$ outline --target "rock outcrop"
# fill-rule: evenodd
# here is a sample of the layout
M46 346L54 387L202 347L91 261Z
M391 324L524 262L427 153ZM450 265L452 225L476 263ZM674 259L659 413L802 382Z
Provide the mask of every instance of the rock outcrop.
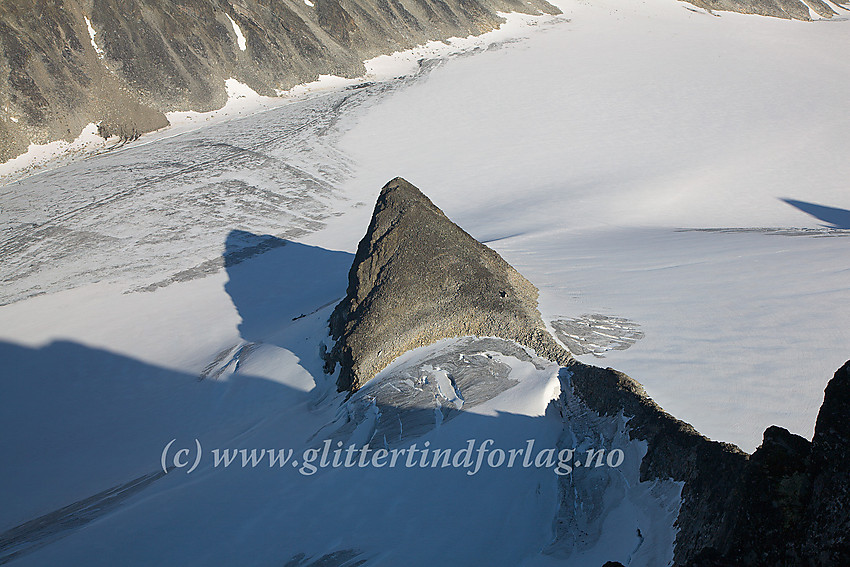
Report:
M810 493L805 516L806 530L802 546L805 555L813 558L812 564L817 565L841 564L850 565L850 466L850 419L850 361L847 361L836 373L825 389L824 401L820 409L811 446L808 475L811 480Z
M837 14L830 5L823 0L687 0L689 4L711 11L724 11L767 16L788 19L792 19L808 21L812 19L810 9L819 16L823 18L831 18ZM837 2L838 6L847 2Z
M360 243L349 276L348 294L337 306L330 317L330 332L336 343L325 359L327 373L341 365L337 388L355 392L401 353L447 338L472 335L505 338L534 350L537 356L561 364L562 407L568 408L571 394L580 400L581 412L627 420L628 439L647 442L640 466L640 481L678 481L682 483L673 564L684 566L850 566L850 422L850 361L843 366L828 385L812 443L777 426L767 429L762 445L751 457L733 445L709 440L686 423L666 413L647 394L637 381L611 368L603 369L578 362L546 332L537 309L537 289L498 255L455 225L421 191L398 177L382 188L368 231ZM414 419L408 430L433 427L433 423ZM393 399L388 406L420 405L413 400ZM391 396L417 396L394 386ZM368 397L370 404L381 395L380 383ZM574 513L574 503L561 502L567 515ZM463 388L475 388L473 377L466 377ZM361 404L354 409L364 415L370 409ZM364 420L354 416L350 429ZM434 409L426 406L426 413L433 419ZM558 481L569 484L567 476Z
M647 441L647 451L641 463L641 481L672 479L683 483L673 564L691 567L783 567L787 566L826 567L850 565L850 453L850 360L838 371L827 386L812 442L775 425L765 431L762 445L750 456L733 445L709 440L686 423L669 415L646 394L639 382L611 368L603 369L574 361L566 365L571 374L567 386L590 409L601 415L629 417L629 438Z
M647 442L647 452L641 464L641 480L670 479L684 482L676 557L686 564L700 550L721 545L728 538L730 512L739 509L740 495L736 487L747 465L747 455L732 445L711 441L683 422L664 412L635 380L612 369L603 369L579 363L546 331L537 308L538 290L492 250L480 243L447 218L426 196L405 180L396 177L381 190L369 228L360 243L350 272L347 296L337 305L330 318L331 336L337 341L327 356L326 372L332 372L339 363L338 389L356 391L400 354L445 338L470 335L491 336L512 340L534 350L538 356L558 363L569 370L569 380L561 380L588 408L602 416L624 415L629 418L629 437Z
M350 271L347 295L336 307L330 319L331 334L336 343L327 357L326 371L331 372L339 362L338 389L355 391L397 357L407 351L446 338L469 336L498 336L531 348L539 355L562 364L570 363L571 357L548 333L537 308L538 290L490 248L480 243L450 220L418 189L403 179L395 178L382 189L366 234L360 242Z
M789 565L812 567L850 566L850 424L846 418L850 413L850 360L837 372L827 386L811 442L780 427L770 427L765 431L763 443L750 458L736 490L740 495L739 505L721 545L702 550L693 563L698 566L740 566L779 567Z
M117 66L100 58L91 43L82 9L76 2L39 2L26 1L0 2L0 163L25 151L30 143L44 143L55 140L72 141L89 122L101 123L104 134L118 135L126 139L167 126L168 122L163 112L143 101L115 71Z
M734 445L709 440L688 424L671 416L653 401L637 381L611 368L603 369L575 361L567 365L570 374L569 385L573 393L590 409L601 415L612 416L622 415L629 419L629 438L647 442L647 451L640 465L641 481L668 480L683 482L682 499L676 524L678 528L674 553L675 565L690 565L698 553L705 549L724 545L732 528L730 522L739 508L741 498L739 483L747 465L748 455Z
M682 499L677 520L678 531L674 552L674 565L693 567L784 567L788 566L827 567L850 565L850 457L850 360L838 371L828 385L811 442L780 427L772 426L765 431L762 445L750 456L733 445L712 441L699 434L692 426L669 415L650 399L636 381L618 371L590 366L576 361L568 365L572 390L588 408L602 415L615 416L621 414L629 418L629 437L647 442L647 452L641 463L641 481L670 479L683 482Z
M545 0L242 0L230 3L222 0L183 0L174 3L151 0L15 0L0 3L0 163L24 152L29 144L76 137L87 123L100 123L103 133L130 139L168 124L163 112L178 110L209 111L226 103L225 79L235 78L265 96L317 78L320 73L354 77L364 74L363 60L434 40L477 35L497 27L503 20L497 12L561 13Z

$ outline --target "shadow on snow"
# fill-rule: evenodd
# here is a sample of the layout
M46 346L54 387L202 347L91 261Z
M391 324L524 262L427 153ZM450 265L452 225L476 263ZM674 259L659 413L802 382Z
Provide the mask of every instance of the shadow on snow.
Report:
M176 447L191 447L198 437L207 456L210 448L306 447L306 439L335 417L335 407L307 410L318 394L237 371L220 380L200 380L193 375L69 341L56 341L38 349L0 341L0 432L0 451L5 461L0 470L0 564L15 561L86 527L74 544L60 549L89 564L159 564L173 562L175 547L158 545L159 538L179 543L180 555L214 563L255 550L239 547L262 537L277 561L303 565L309 561L297 544L323 526L328 542L357 543L344 535L370 529L375 521L391 526L409 523L412 508L421 524L457 522L456 531L465 530L463 514L447 517L442 506L418 510L417 491L405 490L410 486L451 486L462 506L492 508L491 498L479 503L470 483L482 483L482 476L468 477L464 469L330 469L323 478L299 475L296 469L212 471L209 456L194 475L161 473L160 460L164 445L176 438ZM329 380L321 375L318 341L304 340L303 325L311 325L326 336L327 312L344 294L352 255L235 230L228 236L224 258L229 278L225 288L242 318L239 333L245 341L278 345L294 353L319 384ZM461 438L475 432L500 435L503 442L515 444L525 432L540 427L540 418L504 413L494 417L466 412ZM338 475L356 475L357 483L384 512L372 519L355 509L337 508L330 495L350 485L352 478ZM488 472L493 488L515 486L518 472ZM357 549L310 549L320 560L342 554L347 562L358 555ZM486 559L498 549L468 549ZM306 482L327 484L328 490L304 489ZM106 519L113 514L126 518L116 525ZM239 536L250 525L254 539ZM331 517L321 515L330 506L336 510ZM134 514L128 530L126 514Z
M839 229L850 229L850 210L832 207L796 200L783 198L782 201L828 224L821 225L826 228Z

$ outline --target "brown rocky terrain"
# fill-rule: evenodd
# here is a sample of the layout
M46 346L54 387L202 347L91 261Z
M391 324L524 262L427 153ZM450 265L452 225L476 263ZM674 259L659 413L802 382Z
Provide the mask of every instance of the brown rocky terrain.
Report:
M837 14L830 5L822 0L689 0L689 3L707 10L725 11L768 16L786 19L807 20L811 19L809 8L821 18L831 18Z
M102 134L130 139L168 124L164 112L179 110L206 111L222 107L226 100L225 80L232 77L265 95L316 79L320 73L354 77L364 74L363 60L434 40L485 33L504 21L496 12L561 13L545 0L316 0L309 3L299 0L180 0L174 2L157 0L18 0L0 5L0 163L24 152L29 144L75 138L87 123L100 123ZM245 39L243 51L231 21L235 22ZM96 34L93 46L86 18Z

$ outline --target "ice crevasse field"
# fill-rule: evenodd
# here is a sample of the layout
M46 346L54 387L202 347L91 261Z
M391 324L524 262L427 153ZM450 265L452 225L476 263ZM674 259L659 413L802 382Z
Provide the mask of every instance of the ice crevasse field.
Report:
M500 254L540 289L540 311L551 330L587 363L613 367L635 377L663 408L709 437L753 451L773 423L810 438L827 379L850 355L850 159L850 98L850 23L846 9L831 21L800 22L701 10L669 0L558 2L563 17L510 17L503 31L372 61L369 76L323 90L320 83L251 112L193 120L110 152L71 161L0 186L2 303L0 307L0 429L3 556L14 565L85 564L233 564L248 556L254 564L297 565L320 557L373 564L599 565L611 559L634 565L658 565L672 560L677 485L640 486L636 466L641 447L634 443L622 475L598 490L611 496L605 517L588 518L584 536L553 545L560 490L552 470L494 469L470 477L464 470L340 469L304 476L295 469L215 469L207 458L195 472L160 475L160 452L174 438L180 446L293 448L296 455L336 428L346 407L318 357L331 308L345 294L348 270L381 186L397 175L415 184L456 223ZM517 384L414 440L449 447L483 435L506 447L556 444L565 424L549 403L560 394L557 367L490 353L509 367ZM424 350L398 362L410 365L436 351ZM47 516L41 528L25 523Z

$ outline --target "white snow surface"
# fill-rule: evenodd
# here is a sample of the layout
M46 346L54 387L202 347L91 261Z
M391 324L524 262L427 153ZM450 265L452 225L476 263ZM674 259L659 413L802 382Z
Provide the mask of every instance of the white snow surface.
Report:
M257 113L265 109L281 105L283 101L277 98L262 96L245 84L233 78L225 80L225 86L228 97L226 104L220 109L207 112L187 111L174 111L166 114L172 128L167 129L171 136L183 132L179 127L203 122L218 121ZM178 127L177 131L173 127Z
M229 14L225 14L232 26L235 36L236 34L238 48L242 51L246 51L247 47L246 40L244 35L241 29L238 25L232 18Z
M98 56L102 58L104 57L105 53L102 48L97 45L95 38L97 33L92 26L90 21L88 17L84 17L89 35L91 44Z
M89 123L72 142L61 140L54 141L43 144L30 144L27 151L21 155L0 164L0 183L7 179L11 180L50 166L55 166L59 163L70 161L80 157L94 154L106 148L108 141L99 136L97 132L97 124ZM14 118L15 123L19 120Z
M624 438L625 422L619 422L617 442L628 456L617 477L575 477L576 528L591 544L553 542L559 508L557 478L549 470L493 469L469 477L463 469L327 469L307 478L294 467L215 470L209 458L190 476L179 468L136 491L126 483L159 470L161 449L174 438L178 447L291 448L298 459L346 403L320 368L319 345L327 340L326 318L347 287L347 270L381 185L399 174L415 184L463 228L495 249L539 288L544 321L597 313L636 321L645 336L628 349L606 352L603 363L631 374L667 410L709 436L754 450L765 427L775 423L810 438L824 385L850 354L850 269L847 265L850 163L842 152L850 127L846 106L850 77L847 21L802 23L724 13L714 18L668 0L561 2L566 17L529 19L511 33L430 46L370 63L371 85L328 77L279 99L261 100L236 81L228 82L231 109L216 115L171 115L177 127L114 151L69 163L0 187L2 305L0 309L0 452L0 533L52 513L49 530L30 529L0 555L25 550L11 565L234 564L281 565L303 553L309 559L346 551L372 565L584 565L616 560L632 565L662 565L671 559L679 485L638 483L637 468L645 447ZM556 368L503 357L519 384L415 440L443 448L492 437L500 447L553 446L565 432L550 403L559 393ZM116 486L124 496L113 508L99 503L56 512ZM588 514L582 497L603 487L605 515ZM449 397L451 382L436 369L432 375ZM634 525L653 527L639 542L632 535Z
M691 12L677 2L650 0L638 3L604 2L559 4L571 22L542 29L517 48L491 51L438 68L425 80L371 109L340 145L360 166L349 191L366 195L397 174L421 188L458 224L499 252L540 289L544 320L590 313L623 316L639 323L647 336L630 349L612 352L604 363L632 375L662 406L712 438L732 442L751 452L760 443L762 430L775 423L810 438L826 381L850 355L850 280L846 260L850 225L849 160L833 150L846 145L850 119L846 106L850 63L829 53L848 44L848 22L798 22L725 13L718 17ZM679 232L679 228L800 228L804 231ZM819 218L785 202L784 198L822 207Z

